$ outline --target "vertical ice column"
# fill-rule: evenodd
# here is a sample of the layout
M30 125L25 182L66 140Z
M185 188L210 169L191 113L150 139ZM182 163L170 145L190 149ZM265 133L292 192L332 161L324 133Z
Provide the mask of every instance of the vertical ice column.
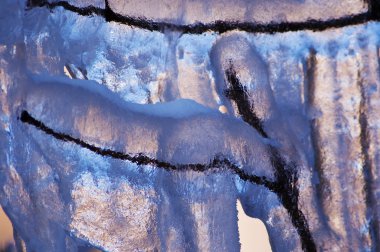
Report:
M359 63L359 85L361 98L359 123L361 127L361 134L362 166L365 182L365 190L367 207L368 225L372 241L373 250L380 249L380 224L379 220L380 210L380 179L379 175L380 159L380 122L379 118L380 110L380 98L379 87L380 83L379 68L379 47L368 38L361 38L359 52L357 56Z
M202 173L191 171L184 171L182 172L161 172L160 180L158 185L160 189L161 199L159 207L159 214L158 225L161 241L161 251L239 251L239 242L237 222L236 197L236 190L234 181L229 173L214 174L210 173Z
M272 168L275 175L272 179L274 188L266 188L252 184L245 184L241 198L244 209L248 215L262 219L267 224L273 251L280 251L285 248L290 251L305 249L315 249L311 231L318 229L319 221L313 221L314 226L309 226L308 218L319 219L314 203L315 199L310 180L311 175L305 158L293 135L292 131L278 108L269 83L269 73L266 65L255 50L243 36L231 35L218 41L211 52L211 56L216 76L217 85L219 94L224 97L223 101L228 108L230 113L240 117L260 134L262 138L270 142L267 147L267 151L271 156ZM303 184L303 193L299 192L298 188L299 184ZM308 213L308 217L302 212ZM302 193L302 204L300 197Z
M324 232L328 234L327 240L317 237L318 243L322 249L331 251L344 250L363 250L370 249L374 244L370 233L367 215L368 207L364 188L367 182L363 160L362 135L362 129L361 117L367 113L362 108L359 64L356 55L348 52L349 48L340 48L336 41L331 41L327 46L327 51L312 53L309 61L310 113L312 117L312 136L315 154L315 171L319 181L316 187L318 197L328 228Z

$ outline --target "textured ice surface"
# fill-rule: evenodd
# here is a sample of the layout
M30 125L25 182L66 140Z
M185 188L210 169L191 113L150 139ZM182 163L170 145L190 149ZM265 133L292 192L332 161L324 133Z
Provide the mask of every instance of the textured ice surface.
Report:
M256 34L234 31L221 35L211 32L195 35L172 32L154 32L107 21L99 15L83 16L61 7L52 10L36 7L25 8L24 1L4 0L0 9L0 203L11 219L20 239L19 246L29 251L77 251L79 247L91 246L107 251L239 251L236 200L240 199L246 214L263 220L268 230L273 251L280 251L376 251L379 247L379 128L379 25L373 22L320 32L305 31L273 34ZM255 18L248 8L242 13L235 8L248 5L241 0L235 4L209 1L216 15L205 16L203 2L170 2L170 6L156 12L154 3L144 1L134 8L127 7L131 2L108 1L111 7L121 13L182 23L234 18L241 20L276 21L294 21L312 18L325 19L359 13L368 7L360 1L316 1L253 1L252 6L258 5ZM87 1L68 1L76 6L86 6ZM103 8L103 3L96 1L92 5ZM175 11L180 4L184 9L180 13ZM264 15L260 8L271 9Z
M368 7L367 3L361 0L343 0L339 1L319 0L273 0L269 1L265 0L239 0L235 1L221 0L211 0L207 1L197 0L193 1L183 0L166 0L162 1L146 0L139 1L109 0L110 7L118 13L125 15L139 17L143 17L154 20L169 21L182 24L196 23L201 22L205 23L220 20L258 21L262 23L292 21L303 21L309 19L327 19L360 13L366 11Z

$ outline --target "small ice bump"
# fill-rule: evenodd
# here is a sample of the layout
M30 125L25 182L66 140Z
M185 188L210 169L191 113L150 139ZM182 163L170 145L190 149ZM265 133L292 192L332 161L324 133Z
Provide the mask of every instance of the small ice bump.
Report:
M218 110L219 108L219 110L222 114L226 114L228 111L226 107L227 106L222 105L220 106L219 106Z

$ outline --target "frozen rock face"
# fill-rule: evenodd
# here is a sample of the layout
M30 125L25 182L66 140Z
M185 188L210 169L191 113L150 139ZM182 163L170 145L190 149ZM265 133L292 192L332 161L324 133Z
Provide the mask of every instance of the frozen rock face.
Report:
M255 1L249 4L241 0L236 3L210 2L211 16L204 15L205 4L200 2L171 2L155 13L150 2L94 1L88 9L88 1L49 2L5 0L0 9L0 15L5 21L0 24L0 202L11 219L17 234L19 251L78 251L87 246L106 251L239 251L236 202L240 200L246 213L264 221L268 230L273 251L377 251L379 247L379 130L379 42L380 24L367 21L366 10L373 5L356 1L329 2L328 7L315 1L281 1L285 8L273 8L277 1ZM256 21L263 23L312 19L326 20L364 13L362 24L315 32L300 27L299 31L273 34L243 32L238 29L221 34L212 31L192 32L184 24L219 20ZM173 23L164 28L115 15L117 13Z

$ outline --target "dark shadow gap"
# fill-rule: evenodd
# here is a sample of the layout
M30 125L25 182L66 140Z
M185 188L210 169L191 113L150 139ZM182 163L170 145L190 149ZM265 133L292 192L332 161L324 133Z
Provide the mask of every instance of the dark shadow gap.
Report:
M240 81L237 77L236 73L231 64L231 67L225 71L226 76L227 80L230 85L229 89L226 89L224 93L227 98L234 101L243 120L256 130L262 137L267 138L269 137L264 130L261 121L256 114L253 112L254 102L250 102L248 97L246 88L241 85Z

